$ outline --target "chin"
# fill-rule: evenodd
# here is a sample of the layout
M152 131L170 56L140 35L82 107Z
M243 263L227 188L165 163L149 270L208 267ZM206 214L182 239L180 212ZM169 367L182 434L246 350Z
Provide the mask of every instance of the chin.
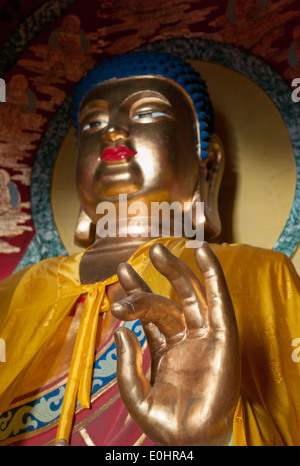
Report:
M126 195L129 199L133 199L136 197L138 197L141 191L140 187L133 184L134 185L131 185L119 186L116 190L116 186L112 186L110 190L110 188L104 189L106 190L102 189L101 190L97 196L98 202L114 202L114 203L119 201L119 196L122 195Z

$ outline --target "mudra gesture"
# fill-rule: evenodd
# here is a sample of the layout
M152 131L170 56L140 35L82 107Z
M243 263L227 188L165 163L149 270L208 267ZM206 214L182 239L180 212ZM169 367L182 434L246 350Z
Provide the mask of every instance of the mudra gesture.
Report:
M197 72L184 62L167 54L140 52L116 57L96 67L79 85L75 103L78 113L77 187L82 208L77 228L77 240L88 246L86 251L69 258L50 259L17 274L4 282L3 330L6 341L14 342L15 334L9 322L18 322L26 316L24 339L7 359L19 363L6 366L6 377L2 387L1 411L10 412L26 394L59 380L60 374L69 371L56 436L56 444L80 444L78 434L89 443L105 444L105 431L101 418L116 400L104 398L89 420L73 422L77 398L83 408L89 408L95 349L104 344L114 330L117 352L117 376L119 391L131 417L147 438L159 445L228 445L233 438L233 444L294 444L299 437L289 420L300 416L289 399L297 396L295 388L286 394L288 383L299 374L284 346L286 336L278 331L278 323L293 335L300 327L296 309L299 302L299 279L289 260L284 255L245 246L209 245L205 243L194 251L185 247L186 238L172 237L172 221L170 237L151 238L150 221L139 224L125 236L121 227L131 219L117 216L116 236L93 237L99 216L97 210L98 203L111 202L119 212L118 195L127 194L128 207L138 201L149 207L154 202L192 202L204 202L204 216L197 217L197 210L193 209L192 221L195 227L203 221L207 241L220 232L217 197L224 164L222 144L213 132L213 113L205 84ZM148 349L144 354L134 334L119 321L140 320L147 338ZM274 296L271 281L263 272L286 277ZM27 296L23 305L21 296L35 280L39 285L34 298ZM45 428L36 434L38 444L51 439ZM148 350L151 356L150 375L145 375L143 363ZM21 359L21 349L27 342L29 349ZM131 438L128 432L122 440L139 444ZM130 431L127 417L121 426ZM80 296L84 296L84 304L76 305ZM282 413L286 413L287 425L282 419ZM287 301L287 286L292 293ZM268 349L272 342L272 357Z

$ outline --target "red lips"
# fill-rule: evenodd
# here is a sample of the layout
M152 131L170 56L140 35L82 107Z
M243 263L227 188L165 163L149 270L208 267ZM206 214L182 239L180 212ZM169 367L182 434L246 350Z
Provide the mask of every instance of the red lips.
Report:
M133 156L137 153L136 151L132 151L128 148L125 146L117 146L119 147L112 148L112 147L104 149L101 158L104 161L117 161L126 159L129 157Z

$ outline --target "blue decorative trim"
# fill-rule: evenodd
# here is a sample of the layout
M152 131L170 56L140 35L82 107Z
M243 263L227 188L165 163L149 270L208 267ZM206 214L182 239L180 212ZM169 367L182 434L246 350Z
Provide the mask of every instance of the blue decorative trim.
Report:
M24 434L36 431L59 419L65 391L65 384L45 395L38 397L33 401L16 407L2 414L0 418L0 442L4 442L11 438L14 438ZM116 348L112 338L110 346L94 363L94 368L92 388L92 396L109 384L112 380L116 379ZM132 322L127 322L123 325L132 330L138 339L142 347L146 339L140 322L137 320Z

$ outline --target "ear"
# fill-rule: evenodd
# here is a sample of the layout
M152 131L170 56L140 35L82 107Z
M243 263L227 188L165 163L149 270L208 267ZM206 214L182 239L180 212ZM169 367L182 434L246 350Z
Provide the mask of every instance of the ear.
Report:
M207 159L201 161L199 171L199 176L196 190L192 201L204 202L204 213L205 217L204 232L206 240L210 240L217 236L221 233L221 223L218 208L218 196L224 170L225 157L224 156L224 149L219 137L214 133L210 138L208 150L207 148L208 155ZM197 218L193 218L193 227L197 228Z
M74 242L78 247L86 248L90 246L95 240L96 230L96 226L87 215L81 207L80 210L77 221L75 229Z

